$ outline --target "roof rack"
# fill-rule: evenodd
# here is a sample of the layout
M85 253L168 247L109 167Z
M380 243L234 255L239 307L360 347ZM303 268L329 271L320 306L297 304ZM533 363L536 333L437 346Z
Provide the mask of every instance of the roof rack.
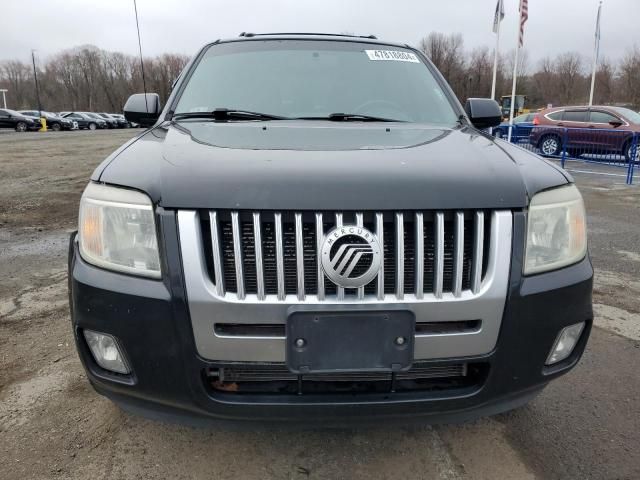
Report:
M364 36L360 35L340 34L317 33L301 32L288 32L266 33L260 33L242 32L238 36L249 38L259 36L273 36L284 35L307 36L321 36L344 37L357 38L374 39L378 38L374 35L368 35Z

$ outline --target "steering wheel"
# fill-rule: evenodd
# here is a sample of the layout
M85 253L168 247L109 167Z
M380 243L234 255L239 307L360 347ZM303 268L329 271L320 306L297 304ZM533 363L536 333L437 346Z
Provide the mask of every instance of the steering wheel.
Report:
M403 108L399 105L393 102L385 100L370 100L356 107L353 112L355 114L364 114L378 116L387 116L385 115L380 115L375 107L377 106L379 110L385 111L391 111L395 113L399 113L401 115L388 115L391 117L398 119L406 119L407 115Z

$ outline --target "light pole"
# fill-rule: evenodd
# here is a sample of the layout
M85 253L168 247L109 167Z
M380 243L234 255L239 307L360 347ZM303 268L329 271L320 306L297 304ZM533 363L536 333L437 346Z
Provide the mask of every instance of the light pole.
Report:
M6 92L8 92L8 90L6 89L0 89L0 92L2 92L3 102L3 108L7 109L6 104Z
M35 57L34 50L32 50L32 59L34 76L36 93L37 100L38 104L39 116L42 117L42 113L41 112L42 108L40 99L39 88L36 66L35 61Z

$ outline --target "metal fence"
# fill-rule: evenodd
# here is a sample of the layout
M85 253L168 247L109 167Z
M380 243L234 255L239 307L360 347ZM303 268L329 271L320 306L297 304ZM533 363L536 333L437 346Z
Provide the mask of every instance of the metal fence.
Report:
M570 159L624 168L626 169L626 184L633 184L634 169L640 168L640 133L622 129L573 128L546 126L520 126L514 125L511 134L511 142L545 157L559 159L563 169L566 161Z

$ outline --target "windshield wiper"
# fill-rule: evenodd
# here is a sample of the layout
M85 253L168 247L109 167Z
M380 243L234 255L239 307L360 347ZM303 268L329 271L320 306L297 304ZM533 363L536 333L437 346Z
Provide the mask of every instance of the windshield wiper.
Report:
M198 112L187 112L174 114L173 119L204 118L210 118L216 120L284 120L289 118L271 114L234 109L222 108L217 108L212 111Z
M358 114L336 113L332 113L326 116L297 117L296 119L307 120L318 120L341 121L352 121L375 122L404 122L404 120L400 120L381 117L368 115Z

